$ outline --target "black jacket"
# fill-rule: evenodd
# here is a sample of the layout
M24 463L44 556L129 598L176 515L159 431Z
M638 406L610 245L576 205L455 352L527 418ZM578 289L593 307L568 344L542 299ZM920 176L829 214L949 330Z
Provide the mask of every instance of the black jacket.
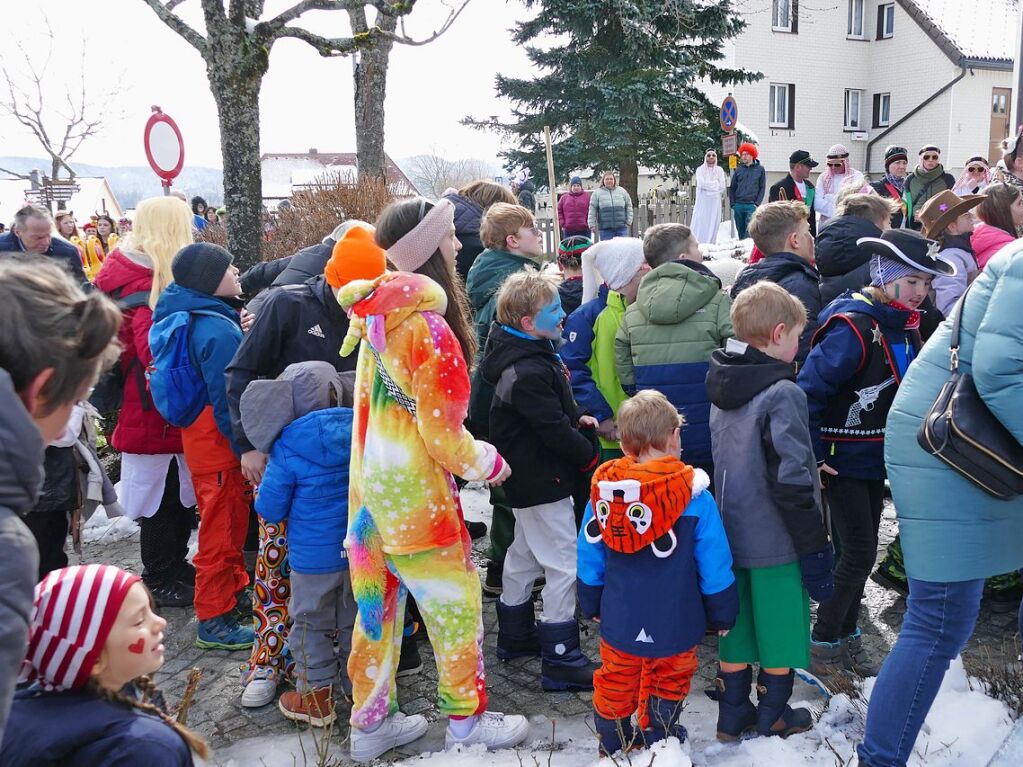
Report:
M225 370L228 402L235 440L244 453L255 448L246 438L242 427L239 406L241 395L250 382L258 378L277 378L289 364L310 361L324 361L330 363L340 372L355 370L357 354L341 358L339 351L349 326L348 317L341 308L322 274L302 284L272 288L250 331L245 335L234 357Z
M451 193L443 198L452 202L455 207L454 220L456 235L462 246L456 257L456 270L463 280L467 279L468 272L477 256L485 249L480 238L480 228L483 211L478 204L457 194Z
M249 311L257 315L266 299L266 293L260 292L272 287L301 284L314 277L322 275L332 254L335 240L328 238L328 240L305 248L290 256L257 265L248 270L242 278L242 286L245 294L254 297L248 304Z
M884 177L882 179L869 185L879 196L894 200L902 204L901 194L893 194L893 189L886 183ZM891 216L891 228L896 229L901 228L904 216L902 208ZM897 193L897 189L894 190Z
M54 236L47 251L42 255L53 258L61 262L79 284L88 291L92 289L91 284L86 277L82 266L81 255L75 246L59 238ZM12 230L0 236L0 253L9 252L18 253L25 251L20 240Z
M572 496L580 476L594 467L599 454L595 432L579 430L576 425L581 414L573 399L567 370L550 340L521 338L496 324L489 337L481 368L482 376L496 388L490 411L490 440L514 470L504 485L511 507L524 508L557 501Z
M807 323L799 341L799 350L796 360L801 363L809 352L811 339L818 326L817 318L823 306L821 296L819 275L816 269L797 255L787 252L773 254L754 264L748 266L739 273L731 291L731 296L734 300L742 290L762 280L769 280L778 284L801 301L807 312Z
M770 187L768 201L771 202L783 200L794 201L799 199L796 192L796 186L793 177L789 174L779 181ZM816 238L817 234L817 230L816 213L811 206L808 212L808 220L811 234ZM808 191L816 187L808 180L804 183Z
M570 315L580 306L582 301L583 283L582 277L578 277L563 280L559 287L559 291L562 307L566 315Z
M44 463L45 476L42 491L37 503L33 509L33 513L70 513L82 506L79 496L79 470L77 452L74 446L68 447L51 446L46 447Z
M879 238L882 233L872 221L861 217L846 215L829 219L820 230L816 245L816 264L821 277L820 289L822 304L826 305L847 290L860 290L870 282L869 266L871 254L857 246L857 240L862 237Z
M519 204L532 212L535 212L535 192L536 188L531 179L526 179L522 184L518 193L518 198Z

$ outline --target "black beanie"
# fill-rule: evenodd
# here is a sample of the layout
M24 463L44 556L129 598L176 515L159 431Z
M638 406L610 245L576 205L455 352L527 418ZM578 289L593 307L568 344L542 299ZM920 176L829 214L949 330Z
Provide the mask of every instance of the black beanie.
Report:
M234 257L224 248L216 244L199 242L185 246L174 256L171 267L174 279L177 284L204 294L214 295Z

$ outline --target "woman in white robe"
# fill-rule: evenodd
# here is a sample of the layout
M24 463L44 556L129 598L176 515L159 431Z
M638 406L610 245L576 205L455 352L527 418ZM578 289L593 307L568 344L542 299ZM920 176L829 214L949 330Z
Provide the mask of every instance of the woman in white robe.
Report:
M697 169L695 174L696 188L696 198L691 221L691 228L699 243L712 244L716 242L722 214L722 201L727 189L727 182L724 171L717 163L717 155L715 149L708 149L705 155L705 163Z

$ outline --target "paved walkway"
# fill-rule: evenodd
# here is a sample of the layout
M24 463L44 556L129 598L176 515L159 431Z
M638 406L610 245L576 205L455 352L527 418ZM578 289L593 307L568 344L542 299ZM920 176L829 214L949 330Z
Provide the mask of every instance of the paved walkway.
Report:
M166 662L156 679L172 705L181 697L190 668L202 668L203 677L187 723L208 739L216 753L245 738L295 734L296 726L282 717L274 704L255 710L241 707L239 670L248 654L197 650L194 645L196 625L191 609L167 609L162 612L169 624L166 633ZM588 734L581 724L590 710L590 694L561 693L544 695L539 689L539 660L530 658L501 664L493 653L497 632L494 602L484 602L488 691L493 709L539 716L562 723L584 737ZM906 601L868 581L862 629L870 651L884 654L896 637L903 618ZM421 675L399 681L399 697L404 713L422 713L435 722L425 745L436 750L442 746L443 723L435 721L436 673L429 644L420 644L424 665ZM967 652L967 663L1015 658L1016 614L993 614L985 608ZM134 527L124 519L110 533L83 543L83 562L106 562L139 572L138 532L116 534ZM714 705L699 693L708 686L715 667L716 638L707 638L699 652L701 662L688 704L701 711ZM469 489L463 496L468 518L490 520L484 491ZM893 513L889 505L882 526L882 549L894 534ZM593 630L582 638L585 650L596 659L597 636ZM342 738L347 737L347 725L336 727L334 753L343 754ZM476 543L473 556L482 567L487 543L485 539ZM423 751L421 742L405 756ZM304 764L300 753L296 763Z

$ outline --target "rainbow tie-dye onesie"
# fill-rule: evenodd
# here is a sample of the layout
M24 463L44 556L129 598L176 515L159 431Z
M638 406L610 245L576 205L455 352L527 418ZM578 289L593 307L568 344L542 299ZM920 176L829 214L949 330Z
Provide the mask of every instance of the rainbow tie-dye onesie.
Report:
M369 730L397 709L395 675L399 658L406 593L413 594L427 627L437 662L439 711L450 716L470 716L486 710L480 582L469 555L470 547L453 473L468 480L489 480L501 473L503 461L491 444L474 439L464 428L470 389L468 371L457 339L443 318L448 299L440 286L425 276L400 272L346 285L337 298L352 320L341 354L350 354L361 340L357 369L347 539L352 585L359 609L348 667L353 686L352 726ZM383 363L386 375L379 375L375 353Z

